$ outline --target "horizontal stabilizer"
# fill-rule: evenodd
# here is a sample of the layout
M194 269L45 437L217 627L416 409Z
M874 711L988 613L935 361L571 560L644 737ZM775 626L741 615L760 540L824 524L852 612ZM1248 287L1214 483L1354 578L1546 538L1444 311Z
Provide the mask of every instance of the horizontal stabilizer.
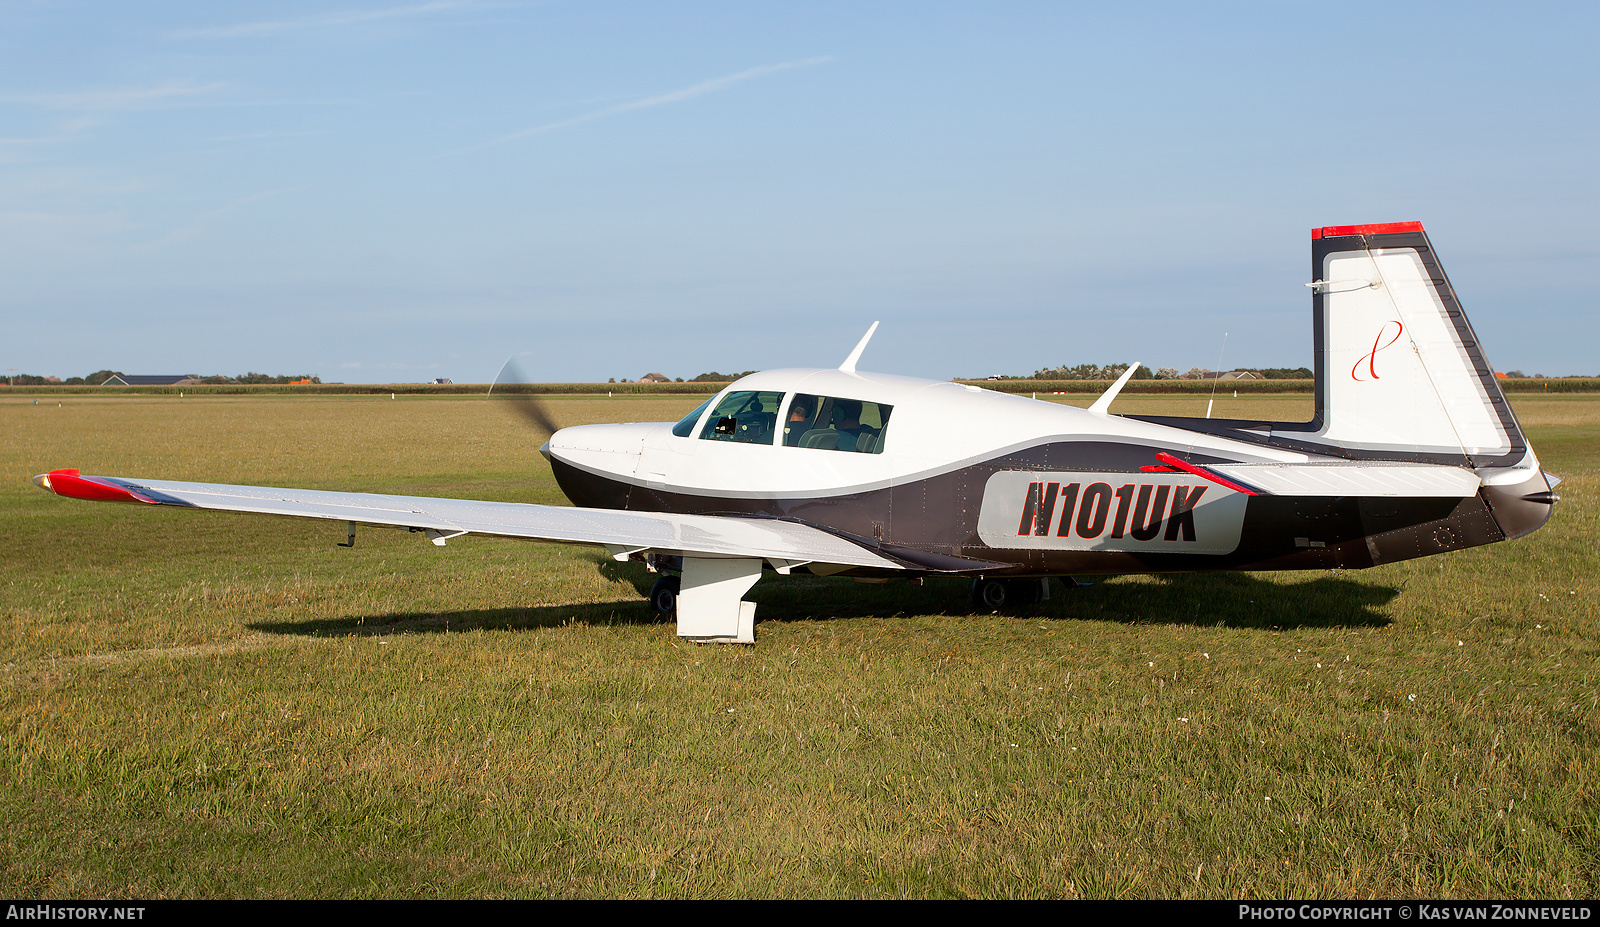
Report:
M1479 476L1465 468L1436 465L1375 462L1360 463L1212 464L1209 469L1250 484L1269 494L1283 496L1410 497L1465 498L1476 494L1481 484Z

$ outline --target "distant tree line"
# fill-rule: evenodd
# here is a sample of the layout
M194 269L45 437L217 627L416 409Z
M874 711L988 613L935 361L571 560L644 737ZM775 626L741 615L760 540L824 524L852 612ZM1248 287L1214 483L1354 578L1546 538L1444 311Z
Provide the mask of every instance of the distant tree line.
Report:
M307 374L299 375L269 375L251 371L233 378L217 375L203 378L202 382L208 384L286 384L305 381L315 384L321 384L320 377Z
M7 375L0 383L35 386L56 385L100 385L113 376L122 376L121 371L101 370L84 377L71 377L64 380L53 376L42 376L23 373Z
M22 373L6 376L0 383L35 386L46 385L102 385L113 377L126 377L125 372L106 369L94 372L84 377L70 377L64 380L57 377L49 377ZM200 378L200 382L208 384L288 384L298 382L321 383L320 377L310 375L268 375L252 371L235 377L219 375Z
M720 373L715 371L701 374L687 381L697 383L718 382L730 382L757 372L752 370L739 373ZM630 383L635 381L625 378L619 379L612 377L607 382L616 383ZM677 377L674 382L681 383L685 382L684 377Z
M1113 380L1119 378L1128 368L1129 364L1111 364L1107 365L1082 364L1074 366L1064 366L1037 370L1030 379L1043 380ZM1194 379L1215 378L1219 372L1194 367L1181 375L1176 368L1166 367L1152 369L1142 365L1132 378L1136 380ZM1255 373L1266 379L1312 379L1313 372L1305 367L1294 368L1253 368L1249 371ZM1026 379L1022 377L998 377L994 379Z
M752 370L739 373L731 373L727 374L716 372L703 373L692 378L688 382L700 383L711 382L731 382L756 372ZM621 379L611 378L609 382L618 383L628 383L633 381L626 378ZM674 381L680 383L685 382L684 378L679 377Z
M1314 379L1314 374L1309 368L1301 367L1297 368L1238 368L1239 372L1253 373L1264 379ZM1178 378L1185 379L1215 379L1230 371L1216 371L1193 367Z
M751 370L740 373L730 373L726 374L714 372L703 373L691 379L690 382L730 382L754 373L758 371Z
M1042 369L1035 372L1031 379L1046 380L1115 380L1128 370L1129 364L1122 363L1102 366L1087 364ZM1177 377L1177 371L1171 368L1164 368L1154 371L1142 365L1132 379L1169 379Z

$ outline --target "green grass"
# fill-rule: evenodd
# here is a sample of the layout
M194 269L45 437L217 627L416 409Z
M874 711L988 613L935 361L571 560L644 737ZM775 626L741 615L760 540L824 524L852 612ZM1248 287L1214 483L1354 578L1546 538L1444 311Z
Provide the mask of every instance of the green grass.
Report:
M15 897L1594 897L1600 872L1599 583L1600 400L1581 395L1513 398L1546 467L1567 477L1552 524L1528 539L1360 572L1110 577L1013 616L974 613L961 582L871 585L804 576L761 581L756 648L689 646L644 607L649 575L587 549L471 537L440 549L398 531L365 530L347 551L342 525L86 503L46 495L27 481L45 469L543 502L561 499L536 446L499 404L473 399L308 396L104 397L0 400L0 642L0 895ZM551 401L561 422L676 419L697 397L571 397ZM1306 418L1309 396L1229 396L1214 415ZM1127 396L1117 411L1200 414L1203 398Z

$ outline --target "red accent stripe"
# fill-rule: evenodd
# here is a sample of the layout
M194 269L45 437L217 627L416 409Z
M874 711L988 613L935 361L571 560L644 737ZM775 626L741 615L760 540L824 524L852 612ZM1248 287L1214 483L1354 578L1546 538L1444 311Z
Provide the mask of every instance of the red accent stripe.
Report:
M48 474L49 488L58 495L85 500L158 504L155 500L143 496L131 490L95 477L82 477L78 469L59 469Z
M1423 232L1423 224L1419 221L1359 225L1333 226L1314 228L1311 234L1313 239L1360 235L1373 235L1412 232Z
M1258 493L1240 484L1234 482L1196 466L1185 462L1165 452L1161 452L1156 455L1161 462L1235 491L1252 496L1258 495Z
M1140 467L1141 472L1182 472L1173 467L1162 465L1150 465Z

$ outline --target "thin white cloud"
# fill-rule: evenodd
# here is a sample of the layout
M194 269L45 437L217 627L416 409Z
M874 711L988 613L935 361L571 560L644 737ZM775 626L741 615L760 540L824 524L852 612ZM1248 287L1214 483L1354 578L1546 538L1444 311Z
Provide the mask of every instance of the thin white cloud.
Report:
M48 163L0 173L0 201L10 205L23 202L57 202L85 197L117 197L145 193L150 189L145 182L116 170Z
M310 185L296 185L249 194L196 217L181 227L174 230L146 247L155 248L179 241L189 240L197 237L211 220L257 202L287 193L307 188Z
M264 140L290 138L312 137L327 134L326 132L300 131L270 131L220 136L214 137L211 141L222 142Z
M677 103L734 86L745 81L783 71L824 64L832 60L831 55L756 67L705 81L680 89L636 99L567 119L531 127L477 145L445 152L433 157L442 157L473 152L515 140L546 133L636 110Z
M432 2L403 6L374 9L338 11L288 20L245 23L188 29L173 33L173 38L244 38L268 36L309 29L343 26L392 19L415 17L480 6L472 0L437 0Z
M136 230L137 226L122 212L93 213L0 211L0 247L13 262L26 253L82 253L83 249L96 240Z
M0 137L0 165L23 163L33 159L31 153L41 147L72 142L82 137L84 133L99 123L99 117L77 115L65 119L55 126L53 134L32 136ZM0 192L4 191L4 185L0 183Z
M209 94L221 88L221 84L197 85L180 81L171 81L157 86L62 92L30 93L0 93L0 102L29 105L55 110L98 111L121 110Z
M74 137L66 133L59 133L55 135L26 137L0 137L0 152L9 147L18 147L54 144L70 140Z
M340 369L349 370L437 370L441 365L437 362L421 364L399 362L365 363L357 361L348 361L339 364Z

